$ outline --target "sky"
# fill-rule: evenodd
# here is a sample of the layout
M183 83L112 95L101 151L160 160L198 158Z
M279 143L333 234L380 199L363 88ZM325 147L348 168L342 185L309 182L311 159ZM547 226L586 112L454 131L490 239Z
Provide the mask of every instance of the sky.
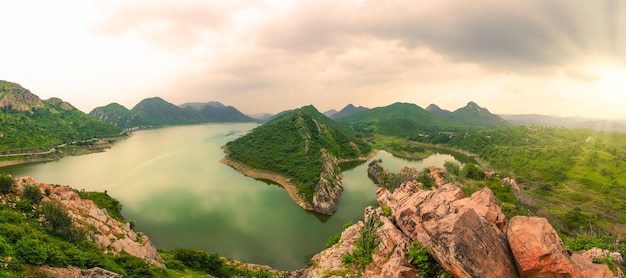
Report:
M341 108L349 103L369 107L385 106L397 102L409 102L425 107L433 103L452 111L473 101L497 114L536 114L626 119L626 2L618 0L573 1L569 0L442 0L438 1L330 0L297 1L277 0L170 1L156 0L22 0L0 2L0 79L18 83L43 99L60 97L85 112L112 102L120 103L130 109L142 99L157 96L174 103L219 101L249 114L272 113L312 104L322 111Z

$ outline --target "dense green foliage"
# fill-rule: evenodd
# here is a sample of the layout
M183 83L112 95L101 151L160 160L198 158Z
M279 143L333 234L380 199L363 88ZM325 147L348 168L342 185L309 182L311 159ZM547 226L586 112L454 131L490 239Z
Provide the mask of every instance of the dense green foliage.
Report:
M23 192L23 196L24 198L29 200L33 203L38 203L43 197L43 195L38 187L33 185L28 185L24 187Z
M4 174L0 174L0 194L7 194L13 191L14 187L14 182L13 178L9 175Z
M202 273L209 274L216 277L273 277L277 276L272 273L264 271L252 271L236 265L227 263L225 259L213 253L210 254L202 250L187 248L178 248L167 251L160 250L160 255L164 258L167 268L184 271L186 269L190 269Z
M353 265L360 269L364 269L365 267L373 261L372 255L376 250L379 243L376 238L376 231L383 223L371 216L367 220L358 237L355 243L356 247L354 251L342 257L342 263L348 265Z
M323 165L322 158L322 149L324 149L327 153L340 159L354 159L371 153L371 148L368 144L352 135L349 129L329 119L310 105L290 112L254 129L250 133L227 144L228 158L238 161L254 169L267 170L289 177L306 200L312 200L316 184L319 180Z
M440 277L442 274L445 277L451 277L443 268L430 254L427 248L423 246L420 242L416 241L412 242L412 246L406 254L406 257L409 262L413 266L417 269L421 277Z
M66 240L74 243L80 241L83 237L82 232L73 227L73 221L63 207L59 203L53 202L45 202L42 206L42 211L50 227L54 233Z
M110 216L115 219L123 223L125 222L125 220L121 213L122 208L122 204L117 200L109 196L107 192L87 192L82 190L77 193L83 199L87 199L91 200L100 208L106 209Z
M626 218L623 213L626 208L626 171L626 134L616 133L605 133L588 130L574 130L539 127L519 127L513 128L474 132L454 136L438 137L439 143L476 153L491 167L512 175L523 190L523 195L529 195L533 201L525 205L540 215L548 218L558 229L570 234L579 228L592 224L609 228L615 224L626 224ZM575 207L579 208L577 214L571 210Z
M40 100L34 95L14 83L0 81L0 98L15 98L15 105L30 105L30 103L16 103L22 99L34 99L38 105L24 111L8 108L0 109L0 151L24 149L29 150L36 149L47 150L60 144L97 137L116 135L121 131L116 127L89 116L59 99Z
M379 134L389 135L403 137L418 137L423 134L432 134L438 132L456 132L472 130L488 129L500 127L506 127L510 125L498 116L491 113L487 110L478 106L475 103L471 102L465 107L452 112L444 113L432 113L414 104L404 103L397 103L384 107L375 108L358 112L337 120L346 123L358 132L364 135Z
M256 120L245 115L232 106L216 105L214 103L186 105L185 107L179 107L160 98L155 97L143 100L130 110L116 103L112 103L103 107L97 107L88 114L122 128L127 128L153 126L192 124L210 122L252 122Z

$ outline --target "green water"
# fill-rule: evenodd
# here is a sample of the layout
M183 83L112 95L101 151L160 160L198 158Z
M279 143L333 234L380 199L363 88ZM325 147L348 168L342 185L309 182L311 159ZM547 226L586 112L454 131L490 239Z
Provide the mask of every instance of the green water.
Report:
M127 219L136 221L136 229L147 234L158 248L192 247L212 252L238 260L269 265L277 269L292 270L305 266L305 257L324 249L326 240L333 234L338 233L345 222L363 220L363 208L375 203L375 192L377 188L367 176L367 162L344 172L343 184L345 189L337 211L332 217L323 217L303 210L292 201L282 187L246 177L219 161L223 156L221 146L251 130L256 124L208 124L206 125L182 126L136 132L128 139L116 143L106 152L74 157L67 157L58 161L0 168L0 172L10 173L16 176L29 176L46 183L69 185L75 188L90 191L107 191L112 196L120 200L124 206L123 213ZM408 161L394 157L388 153L381 151L374 159L382 158L384 167L396 172L408 164L421 169L429 165L442 165L447 160L455 160L451 155L437 154L422 161Z

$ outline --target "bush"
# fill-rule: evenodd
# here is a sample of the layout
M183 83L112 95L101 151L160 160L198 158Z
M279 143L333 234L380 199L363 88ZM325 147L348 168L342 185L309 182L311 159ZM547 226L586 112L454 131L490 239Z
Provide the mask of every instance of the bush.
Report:
M0 193L5 194L11 193L13 191L14 187L14 182L13 178L9 175L1 174L0 177Z
M60 236L67 240L71 242L78 242L82 237L81 233L73 227L73 222L72 220L64 209L60 204L52 202L45 202L42 207L42 210L52 230Z
M41 191L38 186L32 185L28 185L24 187L23 197L30 200L35 204L39 202L43 197Z
M378 241L376 237L376 231L383 223L372 217L369 217L361 231L361 233L355 243L356 247L352 253L347 254L342 257L342 264L353 264L359 268L363 269L372 262L372 255L375 251L378 245Z
M407 258L412 265L417 269L421 277L441 277L442 274L445 277L450 276L437 262L429 253L428 249L419 242L416 241L412 243L412 246L406 254Z
M341 235L341 233L338 233L333 235L327 240L326 247L327 248L329 248L338 243L340 239Z
M392 215L392 211L390 207L388 206L382 206L381 208L382 212L385 217L388 217Z
M33 265L38 266L45 264L50 254L50 249L48 245L36 239L25 237L16 242L15 247L16 254L18 259L22 261Z
M33 210L33 202L29 199L22 199L16 202L16 208L20 211L25 212L29 212Z
M185 265L193 270L207 272L207 273L218 277L223 276L223 271L224 261L216 254L209 254L206 252L201 250L188 248L178 248L173 250L172 251L173 257L181 262Z
M463 166L463 173L464 171L466 177L470 179L477 180L481 180L485 178L485 176L484 172L481 168L474 164L468 163Z

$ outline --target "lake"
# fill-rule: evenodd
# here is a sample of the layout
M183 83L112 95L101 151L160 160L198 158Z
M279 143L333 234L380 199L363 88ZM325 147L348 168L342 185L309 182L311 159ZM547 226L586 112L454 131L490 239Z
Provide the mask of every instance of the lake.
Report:
M259 264L265 264L281 270L294 270L305 266L305 258L324 249L327 239L332 235L341 231L343 224L349 221L356 222L363 219L364 208L375 203L376 185L367 177L367 162L345 171L343 181L344 191L336 213L328 218L303 210L290 199L286 191L277 185L246 177L230 167L219 162L224 156L221 146L253 129L257 124L239 124L212 124L172 127L135 132L130 138L114 143L113 147L105 152L73 157L67 157L57 161L0 168L0 172L9 173L15 176L30 176L41 182L66 185L89 191L106 191L124 205L122 213L127 219L136 221L136 230L144 232L158 248L168 249L179 247L198 248L234 259ZM442 166L446 160L456 160L450 154L436 154L422 161L410 161L398 158L381 150L374 159L382 159L384 167L395 173L407 164L421 169L430 165Z

